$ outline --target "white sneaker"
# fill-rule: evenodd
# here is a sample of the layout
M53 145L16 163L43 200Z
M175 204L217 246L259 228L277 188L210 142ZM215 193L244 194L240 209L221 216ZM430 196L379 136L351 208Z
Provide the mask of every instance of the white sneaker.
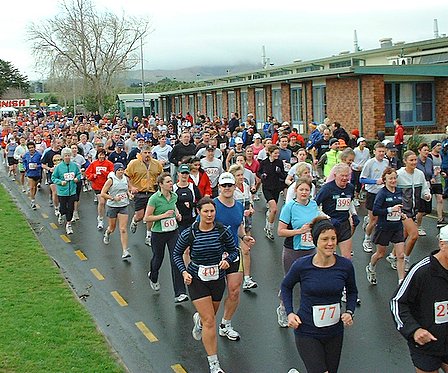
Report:
M369 263L366 267L366 273L368 282L373 285L377 285L376 272L376 271L371 269L370 266L370 264Z
M103 219L98 219L97 224L97 229L99 230L103 230L104 226Z
M297 369L293 368L289 370L288 373L299 373L299 371Z
M58 214L58 218L57 218L59 226L60 225L64 224L63 223L63 217L59 212Z
M188 295L184 294L180 294L179 296L175 297L175 303L181 303L189 300L189 299Z
M220 324L219 327L219 335L223 337L227 337L229 340L234 341L238 341L240 338L240 334L236 331L233 328L230 323L225 325L224 324Z
M210 363L209 364L210 373L226 373L221 369L219 361L215 361Z
M59 207L58 207L54 209L54 213L57 218L60 214Z
M425 236L427 235L426 231L422 228L418 228L418 235L421 236Z
M129 252L127 248L124 252L123 250L122 259L125 260L131 257L131 256Z
M364 252L368 253L372 253L373 249L373 245L370 239L364 239L363 244L363 248Z
M276 310L277 311L278 323L280 327L284 328L288 327L288 320L284 306L279 305Z
M75 210L73 213L73 219L74 221L78 221L80 220L78 211Z
M33 199L31 202L31 208L34 210L36 210L37 207L35 202Z
M265 235L268 239L272 241L274 240L274 236L271 230L267 228L264 228Z
M22 187L22 192L25 193L26 193L26 188L24 187Z
M151 246L151 237L149 236L148 238L148 235L145 239L145 245L150 246Z
M66 225L66 231L67 235L73 234L73 230L71 225L72 224L68 223Z
M405 272L409 272L410 266L410 262L409 258L405 258L404 261L404 268Z
M249 277L246 281L246 278L243 283L243 290L248 290L259 287L258 286L258 284L251 278L253 277Z
M202 327L199 313L197 311L193 316L194 327L193 327L192 331L192 335L195 340L201 340L202 336Z
M110 233L107 228L104 233L103 239L103 243L107 245L110 243Z
M359 199L356 199L356 197L353 201L353 203L355 207L359 207L360 205Z
M394 256L391 254L390 254L386 257L386 261L390 263L391 268L395 270L397 269L397 260L396 256Z
M369 217L367 216L366 215L363 219L362 230L363 228L364 232L369 222Z
M134 221L134 219L131 220L130 229L131 233L135 234L133 233L135 233L137 229L138 223Z
M160 289L160 284L159 282L155 282L155 283L152 281L150 275L151 277L151 272L148 272L148 277L150 284L151 288L155 291L159 291Z
M98 199L96 194L94 194L93 202L96 203L98 202Z

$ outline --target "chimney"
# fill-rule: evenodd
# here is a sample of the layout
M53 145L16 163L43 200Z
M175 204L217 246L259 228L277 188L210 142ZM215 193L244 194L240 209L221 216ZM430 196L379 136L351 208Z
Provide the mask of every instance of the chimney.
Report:
M437 19L434 19L433 24L434 33L434 37L435 39L439 38L438 23Z
M354 52L358 52L360 50L359 48L357 35L357 31L355 29L354 31Z
M392 38L383 38L379 40L380 44L381 49L382 48L385 48L392 47L393 43L392 45Z

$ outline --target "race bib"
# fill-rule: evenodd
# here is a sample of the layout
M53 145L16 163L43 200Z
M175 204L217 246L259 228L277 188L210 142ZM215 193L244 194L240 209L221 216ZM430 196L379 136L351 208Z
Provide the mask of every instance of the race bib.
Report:
M387 214L386 220L389 221L400 221L401 219L401 211L397 211L399 212L391 212Z
M340 304L338 303L328 305L323 305L313 306L313 321L316 327L326 327L331 326L337 324L340 320Z
M170 217L172 218L166 218L161 220L161 224L162 232L167 232L174 231L177 227L178 226L175 217Z
M343 197L339 197L341 198L337 198L336 203L336 211L348 211L350 206L351 200L351 198Z
M438 324L443 324L448 322L448 301L443 301L441 302L437 302L434 304L435 316L435 323Z
M73 172L67 172L69 173L64 173L63 176L65 181L70 181L74 180L75 176L75 173Z
M107 171L107 168L105 167L100 166L96 167L96 174L99 175L103 172Z
M128 198L128 197L127 193L120 193L115 196L117 197L121 200L124 200Z
M29 163L29 165L28 165L30 170L34 170L37 169L37 163Z
M226 143L220 143L220 146L219 147L221 151L226 149Z
M285 161L283 161L284 169L285 171L289 171L291 168L291 164Z
M314 247L313 239L311 234L312 233L309 232L301 234L301 246L306 247Z
M206 281L218 280L219 276L219 270L218 265L214 265L210 266L199 265L198 275L201 280Z

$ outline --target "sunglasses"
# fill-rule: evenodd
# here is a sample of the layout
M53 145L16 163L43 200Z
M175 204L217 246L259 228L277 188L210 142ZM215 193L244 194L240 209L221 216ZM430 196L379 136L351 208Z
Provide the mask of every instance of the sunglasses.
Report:
M222 184L220 185L224 188L230 188L234 186L234 184L227 183L226 184Z
M189 175L189 172L181 172L182 175Z

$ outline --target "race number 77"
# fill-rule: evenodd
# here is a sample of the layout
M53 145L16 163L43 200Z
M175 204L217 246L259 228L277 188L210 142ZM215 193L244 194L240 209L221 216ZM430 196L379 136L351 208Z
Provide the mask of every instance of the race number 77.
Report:
M322 307L318 310L322 312L322 314L320 319L323 320L324 320L326 312L331 312L330 319L333 319L336 311L336 306L331 306L327 307Z

